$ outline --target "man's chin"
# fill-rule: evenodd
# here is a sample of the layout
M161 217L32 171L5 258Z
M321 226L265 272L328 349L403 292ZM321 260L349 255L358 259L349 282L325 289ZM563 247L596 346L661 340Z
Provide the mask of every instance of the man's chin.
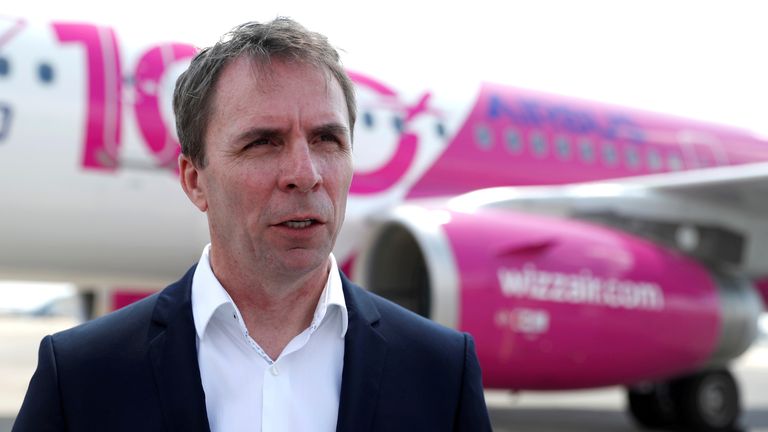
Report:
M278 266L286 276L293 277L300 277L311 274L323 275L327 274L330 252L305 249L294 249L283 253L279 260Z

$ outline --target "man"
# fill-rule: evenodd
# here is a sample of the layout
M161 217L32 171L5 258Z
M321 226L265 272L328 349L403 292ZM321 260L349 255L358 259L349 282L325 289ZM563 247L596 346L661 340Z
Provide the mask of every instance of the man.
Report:
M341 67L337 53L324 38L285 18L265 24L249 23L232 30L228 38L199 54L178 81L173 101L181 147L180 176L182 188L194 205L207 214L211 239L200 260L181 280L143 301L73 329L44 338L40 348L39 363L13 431L387 431L490 430L472 337L443 328L351 284L339 271L331 251L344 218L347 195L353 172L351 154L356 105L351 82Z

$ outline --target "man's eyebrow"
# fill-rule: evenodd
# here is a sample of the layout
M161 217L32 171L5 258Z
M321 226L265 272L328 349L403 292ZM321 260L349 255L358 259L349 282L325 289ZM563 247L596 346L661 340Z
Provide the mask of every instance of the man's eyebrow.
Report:
M329 123L318 126L312 129L313 134L318 135L324 134L343 135L348 137L350 132L348 127L340 123Z
M234 142L239 143L249 142L259 138L276 136L280 135L283 131L278 128L262 127L254 127L247 130L241 133L236 136Z
M246 130L235 136L234 143L246 143L261 138L279 136L287 132L281 128L267 127L255 127ZM334 122L320 125L312 129L311 134L316 135L328 134L349 136L349 128L343 124Z

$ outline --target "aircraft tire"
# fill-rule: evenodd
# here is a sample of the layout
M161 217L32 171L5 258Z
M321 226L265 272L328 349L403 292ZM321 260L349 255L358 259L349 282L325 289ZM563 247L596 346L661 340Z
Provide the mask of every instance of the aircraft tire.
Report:
M716 369L702 372L673 381L670 387L679 419L682 426L687 430L705 432L730 432L738 430L737 425L741 411L740 398L737 384L732 374L727 369Z
M674 410L675 408L670 393L670 387L665 383L647 383L634 387L630 387L627 391L629 412L637 424L648 429L664 429L674 425L676 419Z

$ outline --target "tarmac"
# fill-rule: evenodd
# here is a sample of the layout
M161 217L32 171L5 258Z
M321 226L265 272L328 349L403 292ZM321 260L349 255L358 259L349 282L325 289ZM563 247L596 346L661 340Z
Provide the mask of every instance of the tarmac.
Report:
M607 388L594 390L571 392L531 392L515 393L497 390L486 390L486 398L493 426L495 431L535 432L572 431L608 432L641 431L625 413L625 395L622 388ZM36 366L38 344L45 335L76 325L78 320L67 316L52 316L0 315L0 432L9 432L22 401L30 378ZM768 432L768 340L762 339L734 363L733 371L741 385L741 393L745 411L741 421L745 431Z

